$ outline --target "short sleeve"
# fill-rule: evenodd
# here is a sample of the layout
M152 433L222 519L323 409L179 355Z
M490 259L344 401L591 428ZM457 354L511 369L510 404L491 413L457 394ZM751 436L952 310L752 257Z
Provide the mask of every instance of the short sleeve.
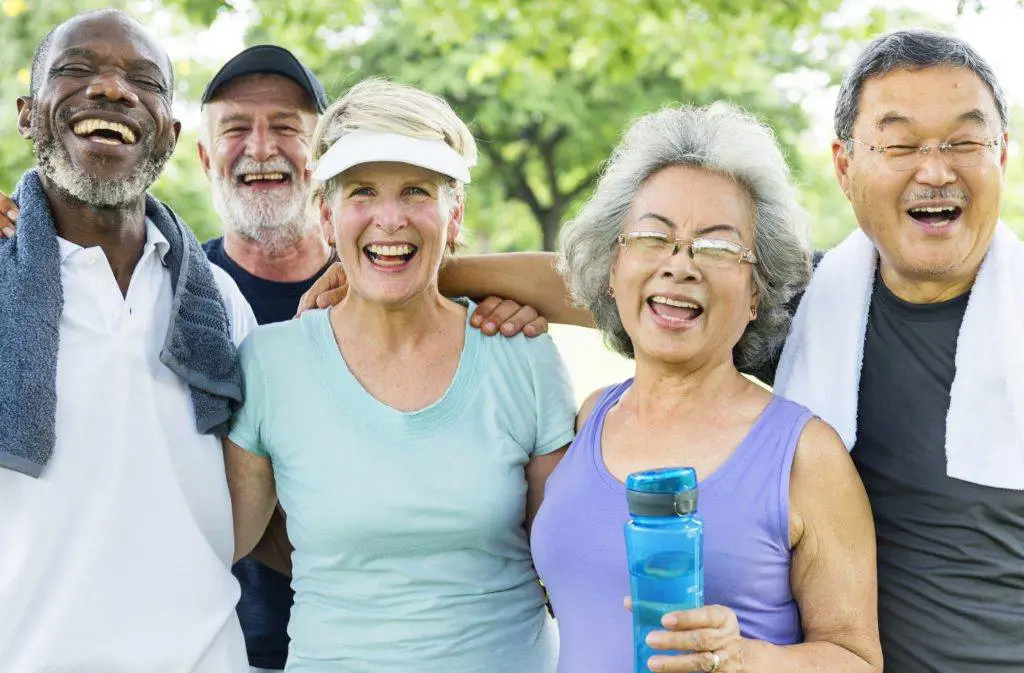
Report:
M266 414L266 389L263 369L258 354L255 335L251 335L239 346L239 358L245 386L245 399L243 405L233 416L228 437L233 442L245 450L263 457L270 457L263 445L262 439Z
M540 456L556 450L570 443L573 439L576 410L574 391L567 369L550 335L545 334L528 340L536 408L536 441L530 456Z

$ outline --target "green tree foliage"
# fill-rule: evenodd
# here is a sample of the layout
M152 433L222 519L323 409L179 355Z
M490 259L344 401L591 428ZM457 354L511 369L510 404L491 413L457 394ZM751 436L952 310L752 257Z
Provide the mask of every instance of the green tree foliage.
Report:
M44 35L56 25L75 15L92 9L111 8L125 10L145 23L156 20L173 22L176 31L183 33L194 30L196 25L185 18L162 10L158 3L122 0L0 0L0 44L4 45L0 53L0 95L8 107L3 117L6 121L0 125L0 189L9 193L24 170L34 164L29 142L19 136L17 129L15 99L29 94L30 69L33 53ZM157 196L171 203L202 240L218 234L221 229L212 208L205 177L195 151L196 135L194 130L186 130L181 136L173 158L153 190ZM175 64L176 74L177 99L183 102L197 97L203 83L212 73L187 61Z
M791 158L808 121L799 102L773 86L777 73L833 70L832 54L881 26L881 15L855 28L826 28L826 18L842 0L767 3L732 0L595 0L570 4L557 0L461 0L455 3L436 0L380 0L345 6L330 0L282 3L277 0L254 0L255 18L249 38L255 42L288 36L336 94L363 77L379 75L420 86L445 96L474 130L482 153L468 215L479 245L493 249L554 248L559 226L590 191L603 163L631 118L673 103L706 104L726 98L761 116L776 129ZM194 0L178 0L186 10L194 13L210 3Z
M210 24L223 12L245 12L248 22L247 43L275 42L291 48L318 73L334 97L365 76L378 75L417 85L447 97L479 138L481 161L474 174L467 220L473 250L552 249L559 226L589 193L602 165L630 119L670 104L730 100L757 114L775 129L802 185L817 245L835 243L854 225L849 208L835 184L827 147L809 147L805 132L809 122L798 90L779 85L783 74L824 86L833 83L864 39L899 20L879 10L853 26L835 17L842 0L589 0L580 3L555 0L135 0L0 0L0 38L6 46L0 55L0 91L8 95L10 123L0 127L0 189L9 188L32 161L28 143L18 136L14 121L14 97L26 94L32 50L49 28L79 11L102 6L121 7L146 22L172 23L173 32L186 36ZM171 202L204 239L219 230L195 150L195 129L183 133L177 152L154 191ZM194 109L200 93L215 66L200 58L176 63L178 104Z
M17 132L16 99L29 93L31 61L37 44L52 27L74 13L102 7L125 8L125 1L80 0L72 10L70 3L46 2L37 3L30 0L0 0L0 43L3 47L0 51L0 95L7 106L3 117L5 121L0 127L0 169L3 181L0 187L9 188L23 171L33 163L30 146Z
M993 4L986 0L957 0L957 13L962 14L969 9L977 13L983 12L987 6ZM1014 0L1016 5L1019 7L1024 8L1024 0Z

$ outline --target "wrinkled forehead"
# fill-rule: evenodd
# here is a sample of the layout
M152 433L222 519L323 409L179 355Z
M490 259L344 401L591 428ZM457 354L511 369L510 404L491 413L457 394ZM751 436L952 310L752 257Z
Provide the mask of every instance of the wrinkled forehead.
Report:
M86 16L70 20L56 31L48 51L46 62L49 67L59 59L73 55L87 59L93 63L117 63L130 66L142 64L152 64L169 82L171 75L171 65L168 55L155 39L139 24L128 17L112 13Z
M916 133L949 132L961 127L972 127L980 131L996 134L1002 125L994 97L987 84L969 68L933 67L922 69L900 70L866 80L863 85L855 127L861 132L907 131Z
M672 229L676 235L692 236L714 225L726 225L744 238L753 238L756 207L753 197L747 188L731 177L702 167L680 165L665 168L651 175L638 189L626 220L627 228L643 229L652 227Z

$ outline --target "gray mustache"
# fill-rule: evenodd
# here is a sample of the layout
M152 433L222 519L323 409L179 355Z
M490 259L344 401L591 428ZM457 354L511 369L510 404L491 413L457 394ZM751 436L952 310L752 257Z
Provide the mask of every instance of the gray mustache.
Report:
M906 196L902 199L902 203L906 204L918 201L937 200L943 200L956 201L964 205L970 204L971 199L968 193L962 189L950 187L945 187L937 189L930 189L918 190L913 193Z
M294 165L284 157L276 157L264 162L258 162L249 157L242 156L235 164L232 171L233 177L238 178L247 173L263 173L278 172L293 176L296 172Z

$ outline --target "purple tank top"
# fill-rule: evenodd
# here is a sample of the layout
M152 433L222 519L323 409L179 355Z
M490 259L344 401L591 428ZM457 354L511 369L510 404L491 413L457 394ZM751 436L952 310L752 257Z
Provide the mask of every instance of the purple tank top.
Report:
M621 673L632 670L632 621L622 602L630 592L623 527L628 518L624 485L605 469L600 442L605 416L633 380L611 387L602 395L562 461L547 481L543 503L532 526L531 543L535 566L550 595L561 638L558 673ZM782 645L795 644L803 640L798 609L790 588L791 552L789 546L789 478L797 441L812 414L806 408L776 395L731 456L708 478L700 481L698 513L705 522L705 603L726 605L736 612L743 636Z

